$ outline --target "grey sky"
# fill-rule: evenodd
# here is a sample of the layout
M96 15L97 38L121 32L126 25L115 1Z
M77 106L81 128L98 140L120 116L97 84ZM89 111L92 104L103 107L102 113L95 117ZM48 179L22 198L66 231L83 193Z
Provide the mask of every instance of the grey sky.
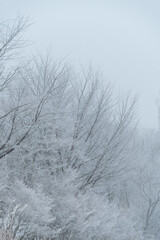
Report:
M139 94L139 114L142 126L149 127L157 127L157 115L156 102L160 89L160 0L118 0L55 0L13 0L1 0L0 5L0 10L1 18L14 18L18 13L22 14L29 15L34 23L26 35L29 39L36 42L34 47L44 52L50 47L52 48L56 58L62 58L66 55L72 61L78 63L87 64L91 62L96 69L99 68L105 79L115 82L117 89L126 91L131 89L135 92Z

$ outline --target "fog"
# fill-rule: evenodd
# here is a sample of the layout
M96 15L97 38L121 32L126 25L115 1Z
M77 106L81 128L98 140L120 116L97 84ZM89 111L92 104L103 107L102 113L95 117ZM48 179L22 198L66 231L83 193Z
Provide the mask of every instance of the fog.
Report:
M29 1L15 0L6 0L0 2L0 13L2 19L14 18L18 14L29 16L33 23L30 29L27 33L27 38L33 42L33 48L45 52L48 48L52 48L55 58L61 59L65 57L72 63L86 65L91 63L95 69L99 69L102 73L105 79L114 83L118 92L119 90L126 91L131 90L139 95L139 104L138 113L141 127L157 128L157 109L156 102L159 94L160 86L160 70L159 66L160 60L160 14L160 2L155 0L151 1L141 0L132 1L98 0L93 1L85 0L78 1L52 0L48 0L44 1L40 0Z
M0 137L0 239L7 240L45 240L49 239L60 240L89 240L93 239L128 240L160 240L160 228L159 224L160 214L160 128L158 128L158 107L160 111L160 86L159 82L160 74L159 68L160 52L159 42L160 38L159 17L160 3L156 1L113 1L92 0L70 1L58 0L38 1L6 0L0 2Z

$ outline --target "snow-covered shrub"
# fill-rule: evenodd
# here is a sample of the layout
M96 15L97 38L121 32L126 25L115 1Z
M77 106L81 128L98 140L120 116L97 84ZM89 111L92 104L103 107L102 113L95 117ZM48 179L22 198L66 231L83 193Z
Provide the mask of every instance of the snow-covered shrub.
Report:
M43 236L47 238L52 236L56 236L56 232L54 228L51 227L51 225L55 220L51 213L52 204L51 203L51 199L43 193L41 189L38 187L34 190L28 187L21 182L17 181L11 186L2 191L4 192L0 194L1 203L0 201L1 208L3 204L3 213L1 216L1 223L4 223L4 227L2 226L5 229L12 228L10 234L13 234L15 239L19 238L24 239Z
M119 209L115 203L110 204L106 195L99 195L95 193L93 189L87 191L83 193L81 192L77 192L78 186L79 184L77 175L75 171L69 170L67 173L57 179L57 177L53 182L52 189L51 196L52 194L53 204L52 213L56 219L53 226L60 230L57 239L84 240L96 239L125 240L142 240L147 239L140 230L136 227L136 223L134 213L135 212L128 209Z

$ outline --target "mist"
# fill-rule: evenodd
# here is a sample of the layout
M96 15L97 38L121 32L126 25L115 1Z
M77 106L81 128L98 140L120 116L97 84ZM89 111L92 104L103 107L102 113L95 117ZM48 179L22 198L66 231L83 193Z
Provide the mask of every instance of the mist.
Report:
M160 240L160 234L159 222L160 216L160 133L159 129L160 123L159 76L160 41L159 15L160 5L159 1L106 1L102 0L72 1L57 0L37 1L13 1L6 0L0 2L1 17L0 22L0 239L5 240L133 240Z
M159 13L160 3L157 1L108 1L51 1L30 1L24 2L15 0L13 4L11 1L6 0L1 2L1 18L13 18L18 14L29 16L33 24L27 36L29 40L33 43L33 48L44 52L51 47L55 56L60 59L67 57L71 63L84 65L91 64L102 73L105 79L115 83L118 91L127 91L131 90L139 95L139 107L138 112L141 126L149 128L158 128L158 118L156 102L159 95L159 84L160 72L159 68L160 56L160 48L159 44L160 38L160 31L159 24L160 18Z

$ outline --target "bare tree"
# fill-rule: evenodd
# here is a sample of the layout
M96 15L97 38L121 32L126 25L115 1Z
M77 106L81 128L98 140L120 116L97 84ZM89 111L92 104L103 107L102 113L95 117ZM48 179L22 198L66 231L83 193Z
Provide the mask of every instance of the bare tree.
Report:
M152 226L153 217L159 206L160 200L160 190L159 185L160 183L155 181L152 181L152 177L150 175L146 176L144 172L144 170L140 169L138 180L136 183L138 186L142 197L145 201L146 205L147 204L145 217L144 222L144 232L146 232L149 228L151 224Z
M136 99L128 95L124 97L117 103L113 100L113 92L110 84L107 85L101 80L99 75L93 73L92 68L88 72L83 74L83 79L78 79L79 81L75 87L75 102L74 113L75 121L73 135L73 142L71 146L70 153L68 161L72 161L72 167L82 169L83 173L81 177L83 181L81 188L84 188L89 185L93 186L100 180L104 178L104 176L108 176L108 179L122 174L125 172L128 164L125 155L128 143L130 142L133 136L132 125L135 115ZM84 146L82 151L78 153L76 149L80 142ZM83 151L83 160L79 158Z
M54 65L51 70L49 57L46 58L46 61L39 57L41 62L39 64L36 57L32 62L35 67L35 71L31 71L31 63L24 66L19 66L14 67L11 60L15 60L18 51L19 51L26 46L26 41L24 41L22 37L30 22L25 18L19 17L14 20L12 24L10 22L6 21L0 23L0 108L1 106L0 115L0 131L1 135L0 144L0 158L3 158L15 150L34 130L38 121L41 116L42 110L47 100L53 92L58 86L63 84L63 82L56 84L60 77L64 74L65 70L62 66L60 70L60 64ZM31 74L39 74L36 76Z

